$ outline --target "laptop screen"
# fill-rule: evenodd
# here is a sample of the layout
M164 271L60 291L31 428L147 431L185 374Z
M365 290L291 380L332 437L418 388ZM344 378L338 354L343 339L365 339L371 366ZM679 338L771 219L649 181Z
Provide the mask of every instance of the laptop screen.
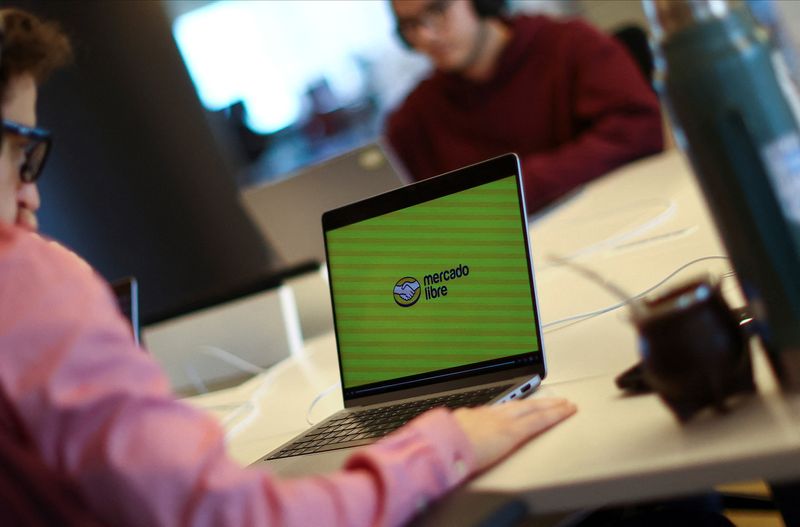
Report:
M522 206L518 175L507 176L326 231L326 242L343 386L347 395L354 393L467 371L524 363L540 351L538 326L528 248L525 211Z

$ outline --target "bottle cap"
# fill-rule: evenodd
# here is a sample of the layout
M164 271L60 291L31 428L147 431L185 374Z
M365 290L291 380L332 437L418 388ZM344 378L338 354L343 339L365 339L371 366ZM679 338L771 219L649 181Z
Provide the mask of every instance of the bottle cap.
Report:
M688 27L710 19L725 17L729 11L729 5L727 0L643 0L643 6L651 27L655 41L660 43L666 40L672 35Z

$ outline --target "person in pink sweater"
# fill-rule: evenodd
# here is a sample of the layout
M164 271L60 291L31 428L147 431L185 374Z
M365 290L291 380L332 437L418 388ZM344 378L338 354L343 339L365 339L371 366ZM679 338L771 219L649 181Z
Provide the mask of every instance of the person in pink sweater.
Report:
M621 43L578 20L559 21L545 16L503 16L504 0L394 0L391 4L395 14L399 36L410 47L430 58L435 69L388 118L384 130L390 144L412 179L420 180L508 152L516 152L521 160L528 214L533 212L574 188L628 162L663 150L662 123L658 99Z
M279 480L265 470L241 467L227 456L222 429L213 418L175 399L165 376L151 356L139 351L106 283L78 255L35 233L39 198L36 187L50 143L49 134L37 126L35 107L38 83L69 56L69 43L57 27L20 10L4 9L0 11L0 107L2 111L2 144L0 151L0 437L53 476L42 485L61 485L100 523L118 526L396 525L404 523L424 505L510 454L519 445L571 415L576 407L562 399L535 399L498 406L451 411L441 408L428 412L382 440L354 454L340 472L293 480ZM41 503L28 511L48 508ZM4 490L17 483L4 481Z

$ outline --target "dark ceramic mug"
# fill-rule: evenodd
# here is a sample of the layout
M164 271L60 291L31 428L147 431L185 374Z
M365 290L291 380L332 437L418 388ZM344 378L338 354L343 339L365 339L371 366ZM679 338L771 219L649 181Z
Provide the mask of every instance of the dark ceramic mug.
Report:
M633 320L638 329L644 379L683 423L704 408L710 406L721 412L727 409L727 400L732 395L754 391L748 336L740 326L738 318L729 308L721 293L720 285L709 280L695 280L672 290L661 296L641 302L634 311Z

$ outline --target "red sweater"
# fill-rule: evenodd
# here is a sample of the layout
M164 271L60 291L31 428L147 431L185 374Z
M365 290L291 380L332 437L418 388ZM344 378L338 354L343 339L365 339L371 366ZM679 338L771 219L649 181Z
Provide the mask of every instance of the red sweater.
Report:
M514 34L500 56L494 75L486 82L473 82L459 75L437 71L421 83L389 118L386 132L391 145L413 179L423 179L508 152L516 152L521 158L528 212L532 212L575 187L632 160L661 151L663 147L662 124L658 100L621 44L579 20L558 21L544 16L519 16L507 21Z

